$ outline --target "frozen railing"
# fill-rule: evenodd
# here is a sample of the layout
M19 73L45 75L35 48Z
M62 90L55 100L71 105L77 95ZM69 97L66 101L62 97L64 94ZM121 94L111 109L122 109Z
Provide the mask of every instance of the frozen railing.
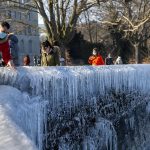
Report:
M6 68L0 68L0 84L9 85L16 87L22 91L26 91L35 96L39 95L52 100L54 103L58 102L63 99L65 102L69 97L69 101L74 103L74 104L78 103L78 97L83 97L83 99L88 96L92 96L98 93L103 95L108 92L109 89L113 89L117 92L122 91L126 91L138 90L144 94L149 94L150 86L150 65L126 65L122 66L116 66L94 67L91 66L75 67L21 67L17 69L17 71L10 70Z
M49 144L49 140L45 137L48 136L51 140L57 134L58 130L49 129L50 127L53 128L50 124L51 122L60 124L62 120L67 118L68 120L77 115L74 114L79 114L79 111L83 110L84 106L91 106L91 110L93 109L96 113L103 112L103 116L110 114L106 117L112 116L114 112L121 116L122 111L127 111L133 107L142 100L137 98L142 95L149 97L150 95L150 65L126 65L122 66L106 66L94 67L90 66L74 67L21 67L14 71L7 68L0 68L0 84L12 86L22 91L25 97L26 101L20 109L17 117L21 119L21 113L23 117L23 120L15 120L24 130L27 134L36 144L39 149L43 149L43 141L45 146ZM131 93L135 93L136 99L130 100L129 105L127 103L125 108L121 110L119 107L123 107L124 102L122 100L119 105L113 100L113 96L109 93L123 93L127 94ZM109 114L108 111L109 107L113 107L113 109L109 110ZM110 140L111 144L108 145L115 145L111 143L114 140ZM100 102L104 103L98 106ZM32 130L33 128L37 130ZM98 112L98 108L100 111Z

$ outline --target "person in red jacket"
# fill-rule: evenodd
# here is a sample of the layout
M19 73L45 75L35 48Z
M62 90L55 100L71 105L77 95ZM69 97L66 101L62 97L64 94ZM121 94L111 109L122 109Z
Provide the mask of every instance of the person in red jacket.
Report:
M0 25L0 50L2 53L2 57L4 61L4 64L5 62L6 66L13 67L14 69L14 65L12 60L11 59L10 49L9 42L9 38L11 34L7 34L5 31L6 28L10 28L10 25L6 22L2 22Z
M105 64L103 58L102 57L99 53L97 48L94 48L93 51L93 55L89 57L89 61L88 59L89 64L94 66L103 65Z

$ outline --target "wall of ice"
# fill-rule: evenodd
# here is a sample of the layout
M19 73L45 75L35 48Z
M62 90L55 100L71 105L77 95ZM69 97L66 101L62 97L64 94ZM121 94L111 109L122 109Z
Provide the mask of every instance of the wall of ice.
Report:
M36 150L36 148L35 146L32 142L26 135L18 125L18 120L22 120L25 118L18 117L19 111L23 106L22 102L26 101L25 100L23 97L22 93L18 90L12 87L6 86L2 86L1 84L0 89L0 149L3 150ZM21 114L20 115L21 117Z
M41 67L22 67L17 69L17 71L13 71L6 68L0 68L0 84L12 86L20 90L23 94L26 100L23 103L22 107L18 108L19 113L15 121L24 131L27 135L37 146L39 150L45 149L53 149L58 148L63 150L80 149L102 149L114 150L117 149L125 149L126 145L131 145L126 149L134 148L136 149L135 145L144 145L138 149L148 147L150 137L146 134L149 130L149 127L143 128L142 122L145 121L146 125L149 121L149 117L150 79L150 65L127 65L122 66L114 66L94 67L90 66L76 67L51 67L47 68ZM140 117L141 113L144 117ZM120 129L124 127L124 131Z

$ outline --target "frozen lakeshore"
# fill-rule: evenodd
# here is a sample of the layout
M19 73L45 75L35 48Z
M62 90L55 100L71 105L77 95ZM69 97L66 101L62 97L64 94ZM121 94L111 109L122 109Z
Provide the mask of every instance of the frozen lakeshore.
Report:
M47 68L41 67L20 67L16 72L5 68L0 68L0 84L6 86L1 86L0 101L0 119L4 121L4 126L9 128L1 129L8 132L0 132L0 138L5 139L4 143L8 143L12 144L10 136L18 137L22 136L25 138L17 138L22 139L17 146L23 147L29 144L32 150L34 144L38 150L56 149L65 150L74 150L78 149L85 150L117 150L148 150L150 141L150 126L149 128L150 119L150 65L127 65L122 66L114 66L94 67L90 66L76 67L51 67ZM11 131L13 128L15 134L13 136ZM11 96L8 94L12 93ZM9 91L7 95L7 90Z

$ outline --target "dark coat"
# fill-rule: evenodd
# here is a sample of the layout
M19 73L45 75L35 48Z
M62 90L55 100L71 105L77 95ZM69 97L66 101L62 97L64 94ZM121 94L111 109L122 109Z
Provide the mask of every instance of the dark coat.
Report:
M18 44L18 40L17 36L13 35L12 34L9 38L10 42L10 49L11 55L15 65L18 65L19 61L18 63L18 51L19 49Z
M113 62L113 58L109 57L108 56L105 60L105 64L108 65L113 65L114 63Z

